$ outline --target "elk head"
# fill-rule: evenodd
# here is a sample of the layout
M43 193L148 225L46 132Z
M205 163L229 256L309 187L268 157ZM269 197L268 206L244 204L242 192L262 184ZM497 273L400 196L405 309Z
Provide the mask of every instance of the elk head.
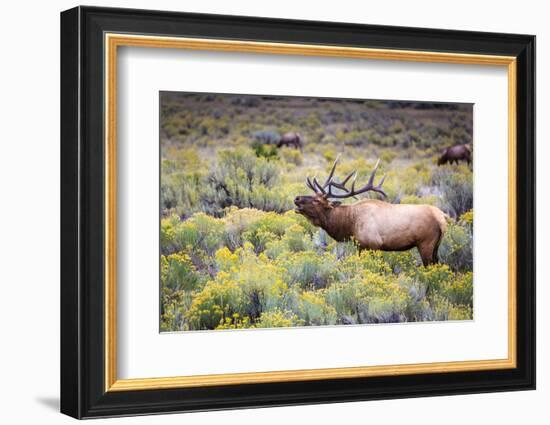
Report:
M377 162L366 184L357 190L356 187L357 171L355 170L348 175L342 180L338 182L333 181L335 170L340 157L337 157L324 184L318 182L316 176L312 179L306 177L306 184L314 193L313 195L297 196L294 200L296 207L295 211L300 214L304 215L311 223L317 226L323 226L323 222L329 211L339 206L342 203L337 199L343 199L355 196L369 191L373 191L381 194L385 197L387 196L381 187L384 181L385 176L379 181L378 185L374 185L374 178L379 165L379 159ZM346 186L351 178L351 186L348 190ZM333 193L334 188L339 190L339 193Z
M441 154L437 161L437 165L440 166L446 163L447 163L448 159L447 158L447 149L444 149Z

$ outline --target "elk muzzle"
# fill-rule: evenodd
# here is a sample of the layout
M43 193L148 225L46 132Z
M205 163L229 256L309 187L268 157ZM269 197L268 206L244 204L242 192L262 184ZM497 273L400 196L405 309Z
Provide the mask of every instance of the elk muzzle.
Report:
M307 204L312 202L312 196L296 196L294 199L294 203L296 207L295 211L298 213L302 213L303 211L303 207Z

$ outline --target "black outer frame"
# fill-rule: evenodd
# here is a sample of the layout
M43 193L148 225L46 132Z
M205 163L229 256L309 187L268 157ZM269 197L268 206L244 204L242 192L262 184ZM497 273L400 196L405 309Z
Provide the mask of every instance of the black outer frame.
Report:
M535 389L535 40L535 36L305 21L89 7L78 7L61 13L61 412L77 418L84 418L251 407L306 404ZM517 63L517 368L508 370L342 379L299 382L271 383L179 389L115 392L104 392L104 145L104 53L103 34L111 32L343 46L516 56Z

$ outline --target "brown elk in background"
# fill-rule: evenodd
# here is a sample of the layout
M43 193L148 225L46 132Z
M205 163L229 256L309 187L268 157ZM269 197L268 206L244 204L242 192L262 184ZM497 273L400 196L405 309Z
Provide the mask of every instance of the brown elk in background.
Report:
M284 146L293 147L301 150L303 146L303 143L301 134L296 132L288 132L282 136L277 144L277 147L280 148Z
M445 232L448 216L438 208L428 205L393 204L378 200L362 200L349 205L341 205L341 202L332 200L352 197L368 191L373 191L387 197L381 187L385 177L375 187L374 180L379 161L372 172L366 185L358 189L355 188L357 172L353 172L340 182L334 182L333 178L338 159L336 158L325 184L321 184L315 179L306 178L306 185L314 192L314 196L297 196L294 200L297 212L303 215L314 225L323 228L335 241L343 241L353 239L358 243L360 249L391 251L403 251L417 247L424 265L438 262L438 248ZM353 176L350 190L345 186ZM340 193L333 193L333 188L339 189Z
M468 145L455 145L445 149L442 153L441 157L438 160L438 166L448 163L452 164L455 161L457 165L460 160L464 160L470 165L472 160L471 158L472 154L471 149Z

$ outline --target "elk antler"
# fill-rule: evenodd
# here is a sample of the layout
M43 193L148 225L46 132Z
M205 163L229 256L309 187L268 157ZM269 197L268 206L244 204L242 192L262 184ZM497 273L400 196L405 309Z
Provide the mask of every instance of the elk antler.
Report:
M374 179L380 162L379 158L374 168L369 177L368 183L356 191L355 186L357 177L357 173L355 171L353 172L354 176L350 190L344 187L346 193L342 194L332 194L329 186L328 198L337 198L341 199L350 197L355 196L368 191L373 191L379 193L385 197L388 197L381 187L385 180L385 174L379 181L378 185L374 185ZM333 183L328 184L335 187L340 188L339 186Z
M332 181L336 167L340 157L340 154L334 162L328 177L324 184L321 185L314 176L313 183L308 176L306 179L307 186L316 193L322 195L326 198L342 199L355 196L368 191L373 191L381 194L385 197L388 197L381 187L385 179L385 174L376 186L374 184L375 175L379 165L379 158L372 172L366 185L356 190L355 187L357 176L357 172L355 169L340 182L336 182ZM332 188L334 187L343 191L346 193L340 194L332 193ZM351 190L346 187L347 182L353 177Z
M317 181L316 176L312 180L307 176L306 181L307 186L315 192L319 194L327 195L326 189L328 186L329 190L331 185L345 191L348 191L344 186L354 173L353 172L345 178L343 182L337 183L332 181L336 167L340 157L339 154L332 166L328 176L326 180L322 185Z

